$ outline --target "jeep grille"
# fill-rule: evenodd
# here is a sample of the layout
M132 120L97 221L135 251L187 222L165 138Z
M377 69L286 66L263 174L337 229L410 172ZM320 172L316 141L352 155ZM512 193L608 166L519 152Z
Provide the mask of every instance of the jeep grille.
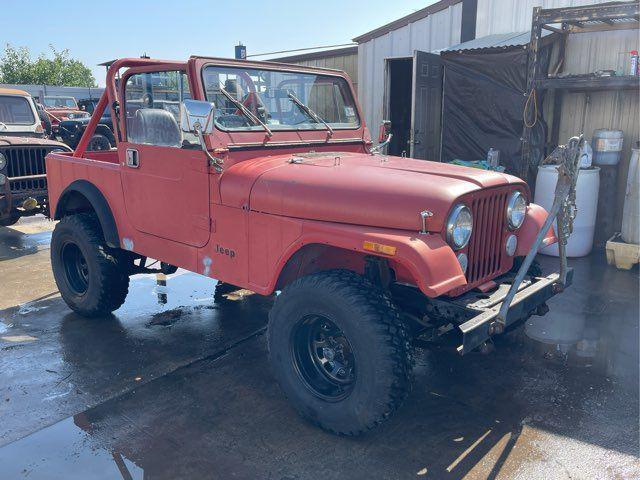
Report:
M509 267L510 261L506 266L504 247L506 205L512 188L488 189L480 192L474 196L470 206L473 216L474 227L468 249L467 289L472 288L501 274Z
M10 190L13 194L34 191L47 190L46 178L43 176L46 172L45 167L45 157L54 147L13 147L0 150L7 159L7 174L10 184Z

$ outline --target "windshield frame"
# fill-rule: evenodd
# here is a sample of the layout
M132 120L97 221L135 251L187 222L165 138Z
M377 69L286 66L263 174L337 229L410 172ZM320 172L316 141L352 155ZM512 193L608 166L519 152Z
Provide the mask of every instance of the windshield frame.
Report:
M79 107L77 101L74 97L70 96L62 96L48 95L44 95L43 98L43 104L46 108L55 109L59 108L79 110ZM72 99L75 106L71 106L47 105L46 100L47 98L56 99L64 99L66 100Z
M260 70L276 72L282 72L294 74L313 75L324 77L336 78L344 82L347 87L345 91L351 98L345 100L351 100L356 118L356 123L348 127L339 127L327 122L335 132L346 131L356 131L363 128L360 108L352 85L349 79L338 71L332 71L328 69L325 71L316 71L313 67L309 68L302 67L298 69L297 65L279 64L274 62L273 66L261 64L257 65L249 63L246 66L235 62L231 63L221 62L207 62L202 65L200 69L200 79L202 87L202 92L206 101L210 101L207 96L205 74L206 69L210 67L227 68L234 68L240 70ZM280 132L297 133L302 134L327 132L326 127L322 123L318 123L318 128L277 128L272 129L274 137ZM217 130L226 134L256 134L264 131L258 128L224 128L214 120L214 128ZM266 124L270 129L273 125ZM252 125L252 127L259 127L259 125Z

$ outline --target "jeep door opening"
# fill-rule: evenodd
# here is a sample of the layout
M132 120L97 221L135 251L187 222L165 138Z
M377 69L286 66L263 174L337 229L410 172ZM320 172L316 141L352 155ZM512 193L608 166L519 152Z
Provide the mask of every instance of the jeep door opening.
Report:
M510 175L376 153L348 77L343 72L275 63L192 57L186 62L145 59L117 59L108 70L105 91L73 153L50 153L46 158L51 214L58 221L51 241L51 259L55 280L68 307L89 318L119 309L127 295L130 275L150 271L146 258L161 260L165 273L180 267L221 281L221 288L244 288L262 295L277 294L269 319L267 339L274 375L290 401L303 416L326 430L354 436L378 425L397 409L412 387L412 340L418 335L434 338L446 331L459 338L459 352L465 354L532 315L546 313L546 301L569 284L572 278L563 255L561 272L539 278L531 267L537 247L557 241L550 224L557 215L566 220L566 206L572 186L572 146L566 152L567 180L560 182L552 214L532 203L526 182ZM86 153L106 106L110 109L116 148Z

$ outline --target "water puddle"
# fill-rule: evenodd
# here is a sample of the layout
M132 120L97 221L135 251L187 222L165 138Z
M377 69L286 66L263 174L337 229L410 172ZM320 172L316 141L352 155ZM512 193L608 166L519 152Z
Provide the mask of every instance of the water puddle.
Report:
M62 479L103 480L110 479L144 479L143 470L120 453L100 446L90 433L91 425L83 421L84 413L64 420L15 442L0 448L0 478L39 480Z

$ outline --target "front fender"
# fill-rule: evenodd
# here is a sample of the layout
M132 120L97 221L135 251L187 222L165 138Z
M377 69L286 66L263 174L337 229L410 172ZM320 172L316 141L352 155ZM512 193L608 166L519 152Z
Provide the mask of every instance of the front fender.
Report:
M536 237L546 220L548 215L547 211L542 206L531 203L528 207L524 223L517 232L518 240L515 256L526 256L534 243ZM547 246L557 242L557 238L552 227L551 227L542 242L541 247Z
M313 244L327 245L368 255L375 255L370 251L364 249L364 242L374 242L395 247L395 255L374 254L388 259L391 267L402 273L409 278L398 278L398 280L414 284L427 296L434 297L441 295L457 287L466 285L465 277L453 251L439 234L420 234L401 231L324 222L304 221L301 234L280 258L276 267L275 275L269 288L274 289L278 276L290 258L304 245Z

